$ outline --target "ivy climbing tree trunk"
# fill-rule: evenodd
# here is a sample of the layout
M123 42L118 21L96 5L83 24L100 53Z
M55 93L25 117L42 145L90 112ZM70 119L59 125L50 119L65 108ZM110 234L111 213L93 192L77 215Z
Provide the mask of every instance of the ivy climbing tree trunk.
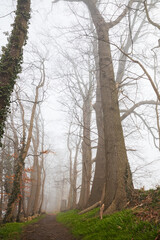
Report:
M10 103L10 97L13 90L14 86L18 73L20 73L22 60L23 48L26 42L27 36L28 25L30 17L30 0L17 0L17 7L15 19L13 26L13 29L10 36L7 46L2 48L2 55L0 61L0 139L2 138L3 134L3 130L7 114L7 111L9 107Z
M39 68L41 75L40 80L35 90L35 96L33 104L32 109L29 126L27 139L25 142L26 136L25 138L26 134L24 130L23 137L23 144L18 157L15 171L15 175L13 185L12 191L8 202L7 209L4 219L4 222L9 222L13 221L14 216L13 215L14 210L16 206L17 200L19 200L20 195L21 191L20 187L21 185L22 177L23 169L24 171L25 160L27 156L30 146L32 138L33 129L35 114L36 114L36 110L39 98L39 91L42 87L43 88L45 81L45 71L44 58L41 63L40 70ZM24 121L23 118L22 121Z

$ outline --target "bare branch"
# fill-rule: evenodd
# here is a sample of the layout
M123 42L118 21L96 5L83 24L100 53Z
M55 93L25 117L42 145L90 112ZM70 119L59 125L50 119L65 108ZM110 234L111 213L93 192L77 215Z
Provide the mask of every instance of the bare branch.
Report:
M150 82L153 89L156 94L159 101L160 101L160 94L157 88L154 83L153 79L152 78L146 69L142 64L140 61L136 60L130 56L130 55L126 53L120 48L115 44L113 43L110 44L114 45L119 50L133 62L137 64L138 64L145 74Z
M148 20L152 25L156 27L160 30L160 24L158 24L152 21L149 15L149 13L147 7L146 1L147 2L146 0L144 2L145 12L146 10L146 15Z
M0 17L1 18L7 17L8 16L12 14L13 13L15 13L15 11L11 11L11 12L5 15L1 16Z
M130 9L132 4L133 4L134 0L130 0L128 4L123 11L117 18L116 20L109 23L109 28L111 28L117 25L125 16Z
M160 103L155 102L157 101L151 100L149 101L142 101L137 103L130 108L131 109L125 110L121 110L121 112L125 112L121 117L121 121L122 121L132 113L133 113L136 108L141 106L144 105L148 105L146 104L153 105L157 105L155 106L160 105Z

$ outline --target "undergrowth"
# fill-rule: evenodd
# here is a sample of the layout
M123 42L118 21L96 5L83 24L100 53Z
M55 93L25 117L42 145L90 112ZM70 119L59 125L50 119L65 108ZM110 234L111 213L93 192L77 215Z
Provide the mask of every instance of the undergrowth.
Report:
M74 210L63 213L58 214L57 220L67 226L75 237L85 240L155 240L157 236L160 225L146 221L143 221L134 215L134 213L130 210L125 210L106 216L102 220L96 215L99 209L95 209L87 213L82 215L78 215L78 211Z
M28 226L27 225L35 223L45 216L46 215L41 215L41 216L34 219L33 220L21 223L16 222L3 224L0 227L0 239L3 240L19 240L20 238L24 227Z
M157 187L157 189L151 189L147 191L141 190L137 191L133 197L133 199L130 206L128 206L135 210L134 211L137 217L138 216L141 220L145 221L156 222L154 223L160 224L160 187Z

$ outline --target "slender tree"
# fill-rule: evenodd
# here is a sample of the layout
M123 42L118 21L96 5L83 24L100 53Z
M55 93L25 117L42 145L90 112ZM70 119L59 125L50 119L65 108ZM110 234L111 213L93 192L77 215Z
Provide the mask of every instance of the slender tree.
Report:
M68 205L68 209L75 209L77 206L77 186L78 168L78 159L80 150L81 138L81 127L77 136L75 136L71 130L72 130L72 125L73 123L71 122L68 133L67 141L67 145L69 152L69 182L70 186L69 186Z
M31 142L33 129L34 125L34 121L37 105L37 104L39 100L39 91L42 87L43 88L45 81L45 67L44 58L40 63L40 69L39 67L40 75L40 79L38 85L36 86L35 93L34 101L33 103L31 115L29 124L27 140L26 137L26 133L24 130L22 140L22 144L17 161L16 165L15 174L12 191L10 196L8 204L7 209L4 220L4 222L8 222L13 221L14 217L13 213L16 206L17 199L20 197L21 200L21 189L20 189L22 181L22 176L24 168L25 160L27 156L30 146Z

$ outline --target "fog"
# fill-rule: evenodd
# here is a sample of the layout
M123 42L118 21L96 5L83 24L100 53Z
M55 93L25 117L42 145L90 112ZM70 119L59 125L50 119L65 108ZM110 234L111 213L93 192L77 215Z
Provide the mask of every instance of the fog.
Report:
M76 59L78 64L82 61L82 56L78 55L78 48L86 50L87 40L87 36L90 42L91 37L86 35L90 32L86 29L90 24L88 20L89 16L87 9L82 3L68 3L61 1L55 4L47 0L34 0L32 4L32 10L27 43L24 50L24 68L29 61L36 62L35 51L39 52L42 58L46 59L45 63L46 79L45 92L43 102L41 105L41 110L44 121L45 139L45 149L49 149L49 153L45 155L45 167L46 171L45 192L45 200L42 208L48 212L59 211L61 203L60 199L67 200L69 188L69 151L67 147L67 141L69 125L71 118L70 114L71 110L66 108L62 103L71 106L70 100L65 92L65 84L63 87L63 79L62 74L69 74L69 66L62 55L66 51ZM128 151L128 156L132 171L135 188L143 188L147 189L154 188L160 184L160 164L159 149L155 148L153 138L145 125L140 119L131 117L131 120L124 120L124 135L126 135L126 144ZM7 42L8 33L12 30L10 25L14 22L14 11L16 7L16 1L12 0L1 0L0 7L0 45L4 46ZM156 97L148 80L137 80L140 82L138 86L129 86L123 93L129 92L129 97L126 106L133 106L129 98L132 97L135 101L156 99ZM146 66L149 65L149 60L154 54L150 49L157 45L158 37L157 31L155 29L155 39L153 36L153 29L150 25L147 30L152 32L146 35L137 42L135 48L138 56L144 51L143 63L146 57ZM31 89L28 85L30 76L22 73L17 85L21 86L21 77L26 79L23 83L23 88L30 94ZM118 25L111 33L111 42L118 39L124 29L119 29ZM102 9L106 19L110 17L107 13L113 14L115 8L110 2L106 10L102 3ZM119 54L114 46L112 46L113 54L113 60L117 72L117 61ZM146 107L141 110L147 114L152 122L156 120L152 118L151 108ZM132 68L137 75L141 74L141 70L135 64ZM93 129L95 128L95 120L94 111L92 108L93 116ZM154 71L149 67L150 73L154 79ZM78 185L82 184L79 172L78 181ZM81 156L79 156L79 171L81 168ZM97 138L93 130L92 138ZM96 150L93 150L93 157L95 157ZM152 15L158 19L156 12ZM131 128L131 122L136 124ZM130 135L127 130L134 133ZM124 104L120 103L123 110ZM138 131L135 133L135 125ZM159 48L156 53L160 53ZM158 82L159 74L156 78ZM28 165L29 160L25 161ZM127 18L123 23L127 22ZM71 47L73 42L73 50ZM64 66L62 72L62 64ZM93 146L96 145L93 141ZM82 62L82 69L84 67ZM73 146L73 153L75 151Z

